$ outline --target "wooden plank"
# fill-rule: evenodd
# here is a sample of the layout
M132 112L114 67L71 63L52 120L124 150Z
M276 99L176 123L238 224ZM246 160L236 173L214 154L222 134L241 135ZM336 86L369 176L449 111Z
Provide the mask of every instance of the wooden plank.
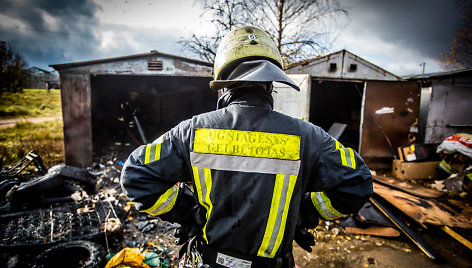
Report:
M410 183L404 180L401 180L391 177L378 176L374 175L373 178L375 181L390 187L406 192L413 195L425 198L437 198L444 195L444 193L431 189L430 189Z
M377 226L371 226L373 227L366 228L346 227L345 229L345 233L350 234L354 234L369 235L385 237L398 237L400 236L400 232L394 228L393 227Z
M379 184L374 182L374 192L379 195L387 201L424 227L427 228L426 224L442 226L446 225L452 227L457 227L467 229L472 229L472 208L467 204L457 200L447 199L438 200L434 199L427 199L411 195Z
M443 226L440 228L452 237L467 247L472 250L472 243L463 237L447 226Z
M91 103L91 97L90 80L89 75L69 74L61 74L61 95L64 130L64 137L65 159L66 164L79 167L86 167L92 165L92 148Z

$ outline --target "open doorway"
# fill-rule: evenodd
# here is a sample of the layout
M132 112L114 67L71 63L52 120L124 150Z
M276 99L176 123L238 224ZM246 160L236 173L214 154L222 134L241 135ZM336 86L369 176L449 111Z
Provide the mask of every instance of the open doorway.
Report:
M358 151L359 145L359 136L363 90L364 86L364 82L325 81L327 80L312 79L310 110L310 122L321 127L327 132L334 123L346 124L346 127L339 138L339 140L344 146L353 148Z
M216 109L217 94L209 89L209 83L212 78L204 77L165 76L111 75L97 75L91 77L92 128L93 152L94 157L110 153L110 149L128 155L133 149L142 144L149 143L182 121L190 118L194 115Z

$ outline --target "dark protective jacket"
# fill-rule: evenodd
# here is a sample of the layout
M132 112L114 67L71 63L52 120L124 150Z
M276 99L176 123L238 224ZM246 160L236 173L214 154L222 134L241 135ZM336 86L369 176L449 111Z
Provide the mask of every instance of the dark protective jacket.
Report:
M124 191L140 210L155 215L165 216L176 212L175 205L179 198L178 182L192 182L195 200L206 214L206 222L202 229L201 240L212 247L230 250L254 256L273 258L282 256L291 250L300 204L305 192L311 195L311 210L328 220L347 214L356 213L372 195L372 178L369 170L359 155L352 149L346 148L320 128L310 123L276 112L272 110L271 96L266 93L244 93L233 95L227 107L199 115L182 122L150 144L141 146L134 151L124 165L121 178Z

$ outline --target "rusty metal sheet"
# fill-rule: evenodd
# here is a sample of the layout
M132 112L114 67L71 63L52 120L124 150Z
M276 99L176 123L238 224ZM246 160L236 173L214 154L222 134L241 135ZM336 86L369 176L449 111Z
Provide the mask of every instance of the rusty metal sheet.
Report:
M419 108L419 86L417 82L406 82L368 81L365 85L363 101L361 124L360 148L359 149L361 155L371 169L387 168L391 168L391 162L394 157L397 147L409 144L408 134L412 125L418 120Z
M92 154L91 109L91 98L90 75L61 74L61 93L62 109L64 128L64 138L65 160L66 164L79 167L86 167L92 165Z
M387 201L424 227L427 228L426 224L441 226L457 227L461 228L470 229L472 228L472 208L467 204L457 200L447 199L440 200L432 199L426 199L418 197L375 183L374 184L374 192L379 195Z
M400 180L392 177L376 176L374 174L373 178L375 181L388 186L408 193L419 197L428 198L437 198L444 195L444 193L431 189L430 189L410 183L404 180Z

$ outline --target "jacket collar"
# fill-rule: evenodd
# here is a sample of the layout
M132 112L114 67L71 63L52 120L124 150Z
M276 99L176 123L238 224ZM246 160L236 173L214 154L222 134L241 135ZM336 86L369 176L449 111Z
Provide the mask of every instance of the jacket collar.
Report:
M223 108L229 106L237 105L246 106L263 107L272 110L273 108L273 100L272 96L268 93L258 90L254 91L251 87L246 89L241 89L228 91L219 98L217 106L217 109Z

